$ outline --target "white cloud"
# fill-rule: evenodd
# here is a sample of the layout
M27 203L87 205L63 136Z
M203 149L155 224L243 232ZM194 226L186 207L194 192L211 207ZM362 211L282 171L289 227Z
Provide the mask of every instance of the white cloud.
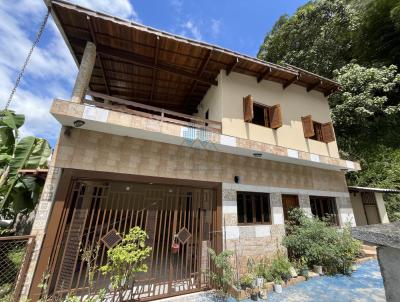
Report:
M182 10L183 5L183 1L181 0L170 0L170 2L171 6L175 9L177 13L180 13Z
M77 67L56 26L50 17L45 31L39 44L35 49L20 85L9 108L25 115L26 121L21 131L21 135L34 135L47 138L54 143L58 136L60 125L49 113L51 102L56 97L67 99L69 98L77 71ZM45 6L42 0L28 0L0 1L0 107L3 108L15 81L17 75L27 55L40 24L46 12ZM71 2L110 14L140 22L138 15L129 0L72 0Z
M197 40L202 40L202 35L198 26L195 24L193 20L190 20L182 24L182 28L183 30L182 34L186 36L188 32L190 36Z
M221 22L221 21L216 19L212 19L211 22L211 33L214 39L215 38L219 35L220 32Z
M70 0L69 2L75 3L75 4L95 10L104 12L113 15L123 18L126 18L137 22L141 22L137 13L132 5L129 0Z

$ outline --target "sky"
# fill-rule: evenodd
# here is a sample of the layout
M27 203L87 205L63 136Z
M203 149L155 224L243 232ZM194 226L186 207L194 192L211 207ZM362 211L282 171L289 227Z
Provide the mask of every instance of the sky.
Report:
M297 8L308 1L304 0L163 0L70 0L70 2L169 32L216 45L252 56L256 55L266 33L270 31L276 20L283 14L293 14ZM26 115L26 121L21 130L21 136L33 135L47 139L53 148L55 144L61 127L49 113L51 103L54 98L69 99L78 69L56 26L50 17L44 33L33 54L10 108ZM18 73L24 61L46 12L43 0L0 0L0 108L3 109L10 93Z

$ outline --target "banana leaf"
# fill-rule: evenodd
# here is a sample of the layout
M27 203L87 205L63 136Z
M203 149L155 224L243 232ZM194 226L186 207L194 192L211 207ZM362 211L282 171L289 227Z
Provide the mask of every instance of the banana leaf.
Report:
M0 127L0 155L2 154L6 154L11 155L12 153L14 148L15 140L14 134L12 129L8 127Z
M2 110L4 111L0 111L0 126L7 126L15 130L19 128L23 125L25 120L25 116L21 114L16 114L12 111L8 110Z

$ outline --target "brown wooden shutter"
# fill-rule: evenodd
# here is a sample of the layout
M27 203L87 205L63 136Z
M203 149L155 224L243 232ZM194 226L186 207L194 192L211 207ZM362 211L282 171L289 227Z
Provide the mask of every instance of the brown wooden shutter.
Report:
M244 117L244 121L247 122L251 122L254 116L253 105L253 98L250 94L243 99Z
M269 110L269 117L270 127L274 129L276 129L282 126L282 122L281 109L280 104L277 104L273 106L268 108Z
M326 123L322 124L321 128L323 140L325 143L329 143L335 141L335 138L333 126L331 122Z
M304 137L308 138L314 136L315 134L313 125L312 116L311 115L307 115L309 116L302 117L302 121L304 134Z

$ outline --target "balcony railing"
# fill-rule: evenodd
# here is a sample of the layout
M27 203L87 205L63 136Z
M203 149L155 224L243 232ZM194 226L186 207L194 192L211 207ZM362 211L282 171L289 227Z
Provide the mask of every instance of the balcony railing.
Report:
M203 129L214 132L221 133L223 123L215 121L176 112L152 106L130 101L107 95L91 91L86 94L92 96L93 100L84 99L84 103L90 105L114 111L117 111L125 113L148 118L156 120L190 127ZM95 99L102 99L104 102L100 102Z

